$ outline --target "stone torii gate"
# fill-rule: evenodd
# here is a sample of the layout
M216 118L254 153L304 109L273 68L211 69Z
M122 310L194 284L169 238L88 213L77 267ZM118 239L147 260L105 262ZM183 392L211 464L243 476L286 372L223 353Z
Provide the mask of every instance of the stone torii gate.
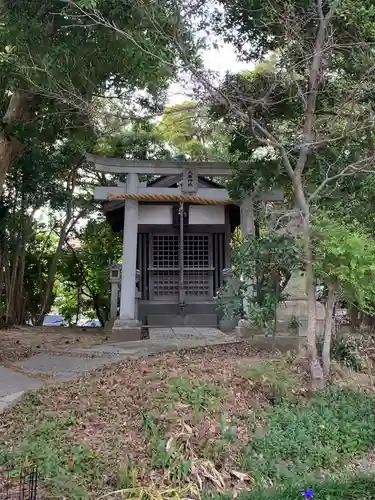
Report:
M230 196L226 189L198 187L198 175L214 177L224 176L229 177L233 172L228 163L183 161L129 160L117 158L108 158L91 155L87 155L87 160L95 165L96 171L113 174L126 174L127 178L126 183L120 183L115 187L96 187L95 198L101 201L119 199L125 199L123 241L123 251L121 281L120 308L119 316L113 324L113 333L117 332L116 336L128 340L134 338L139 335L141 325L135 310L138 218L139 214L139 201L176 202L203 205L216 205L235 204L240 206L241 227L244 235L252 234L255 230L253 208L253 196L250 194L238 202L230 200ZM178 188L149 186L139 181L139 175L181 176L182 181L177 184ZM256 198L266 201L279 201L283 199L283 193L276 191L261 194Z

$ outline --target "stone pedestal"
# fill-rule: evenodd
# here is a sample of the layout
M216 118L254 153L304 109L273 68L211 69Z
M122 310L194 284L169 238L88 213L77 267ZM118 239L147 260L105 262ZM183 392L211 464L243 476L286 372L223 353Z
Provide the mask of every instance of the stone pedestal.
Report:
M307 317L308 309L307 304L306 283L304 273L298 271L293 273L283 293L288 296L287 297L286 301L278 305L276 313L276 331L281 333L292 332L299 334L306 331L307 325Z
M118 342L124 342L128 341L141 340L141 322L135 319L131 320L125 320L118 318L114 323L112 329L111 341Z
M141 294L138 289L138 285L140 278L140 272L137 268L135 276L136 276L135 295L135 304L134 308L135 314L135 319L123 319L120 317L115 320L112 327L112 333L111 340L119 342L126 341L141 340L141 323L138 317L138 302L141 296Z
M308 310L308 305L306 289L306 279L304 273L298 271L293 273L284 292L288 297L284 303L279 304L276 313L276 333L284 333L297 334L300 336L307 336ZM324 306L318 302L316 303L317 325L318 335L322 328L324 321Z
M247 319L240 319L235 329L235 334L240 337L243 338L251 338L255 335L258 334L258 329L254 327L253 326Z
M252 195L248 194L242 199L240 207L240 225L243 238L248 238L254 235L255 233L254 206L254 200ZM243 309L245 317L248 317L249 306L249 302L246 297L247 296L253 296L255 287L255 276L243 276L244 283L246 289L245 297L243 297Z
M241 230L243 237L251 235L255 233L254 209L254 204L252 195L247 195L242 199L240 206L240 224Z
M112 281L111 286L111 295L110 314L110 318L113 322L117 317L118 299L119 283L113 283Z
M284 291L287 296L286 301L278 306L276 313L276 326L277 332L283 333L296 334L302 337L307 336L308 312L308 301L306 289L306 280L305 273L300 271L294 271ZM285 227L279 230L280 234L284 233L296 236L300 234L302 230L302 221L300 212L297 208ZM317 325L318 334L322 327L321 322L324 321L324 306L318 302L316 303Z
M231 332L237 325L240 318L236 310L236 300L242 300L239 296L239 291L240 285L238 281L233 277L233 273L231 268L225 268L222 273L224 285L222 293L222 309L223 317L219 321L219 327L221 331L226 332Z

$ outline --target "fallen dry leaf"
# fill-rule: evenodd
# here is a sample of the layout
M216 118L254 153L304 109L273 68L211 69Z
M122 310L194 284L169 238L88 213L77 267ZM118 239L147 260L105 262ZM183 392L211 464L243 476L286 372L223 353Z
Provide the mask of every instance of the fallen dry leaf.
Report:
M241 374L242 368L255 360L259 363L262 359L245 343L209 347L163 354L142 359L130 359L89 373L79 379L46 387L39 392L40 403L32 408L33 419L28 412L23 413L17 406L3 414L0 423L0 436L12 445L17 443L25 430L42 421L47 414L62 417L72 414L74 419L64 435L64 446L84 446L99 456L105 463L105 473L97 485L87 480L86 487L94 498L110 491L117 484L119 467L131 461L144 485L157 484L164 488L195 484L198 490L208 488L219 491L235 491L236 484L252 480L227 472L233 469L238 470L238 457L249 439L249 433L245 424L253 407L260 408L269 403L257 386L253 387ZM192 404L171 398L171 385L176 377L189 380L193 384L208 384L220 387L220 396L215 401L212 410L204 410L194 413ZM157 451L145 431L142 416L152 420L158 431L158 438L165 440L163 448L165 454L172 450L169 464L165 468L154 465ZM226 444L224 453L215 454L215 444L222 439L221 426L222 418L231 427L235 427L237 439ZM184 462L192 464L187 476L175 476Z
M247 474L242 472L238 472L238 471L232 469L231 471L230 469L230 473L241 481L252 482L252 481L251 477Z

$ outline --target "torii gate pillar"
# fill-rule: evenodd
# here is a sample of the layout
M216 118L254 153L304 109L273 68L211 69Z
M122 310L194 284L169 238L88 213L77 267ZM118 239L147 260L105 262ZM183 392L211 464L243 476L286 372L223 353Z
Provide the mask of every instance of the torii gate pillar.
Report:
M141 324L137 319L135 303L136 283L137 236L138 228L138 201L129 199L125 199L124 222L122 261L120 308L119 316L114 323L112 331L112 340L120 341L137 340L141 339ZM128 173L126 187L128 193L137 193L138 187L138 173Z

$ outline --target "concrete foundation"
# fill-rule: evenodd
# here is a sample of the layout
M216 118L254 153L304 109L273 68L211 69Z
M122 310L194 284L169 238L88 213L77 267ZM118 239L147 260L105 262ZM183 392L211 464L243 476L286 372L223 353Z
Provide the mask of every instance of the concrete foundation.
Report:
M179 304L176 302L168 302L160 301L156 302L140 300L138 306L139 313L138 318L143 324L152 324L149 320L151 316L174 316L172 317L180 316ZM192 315L196 316L205 315L218 315L216 304L213 300L208 302L185 303L184 314L185 316ZM215 326L217 326L217 318L216 320Z
M227 333L232 332L236 329L239 322L240 318L237 317L232 319L223 318L219 320L219 329L222 331Z
M111 341L116 342L123 342L141 340L141 327L133 327L135 328L117 329L112 329L112 333L110 339Z
M147 324L151 326L158 327L167 327L190 326L200 326L217 327L218 323L218 318L216 314L188 314L184 315L170 314L152 314L147 316Z
M296 351L300 351L304 348L306 341L306 337L297 335L282 335L278 334L275 336L255 335L244 327L237 327L235 331L238 336L247 340L249 345L255 349L269 351L273 351L277 350L281 352Z
M128 341L141 340L141 323L137 320L126 320L118 318L113 325L111 337L111 341L118 342L124 342Z
M113 326L115 322L110 320L106 322L104 328L104 332L109 335L113 334L112 333Z

